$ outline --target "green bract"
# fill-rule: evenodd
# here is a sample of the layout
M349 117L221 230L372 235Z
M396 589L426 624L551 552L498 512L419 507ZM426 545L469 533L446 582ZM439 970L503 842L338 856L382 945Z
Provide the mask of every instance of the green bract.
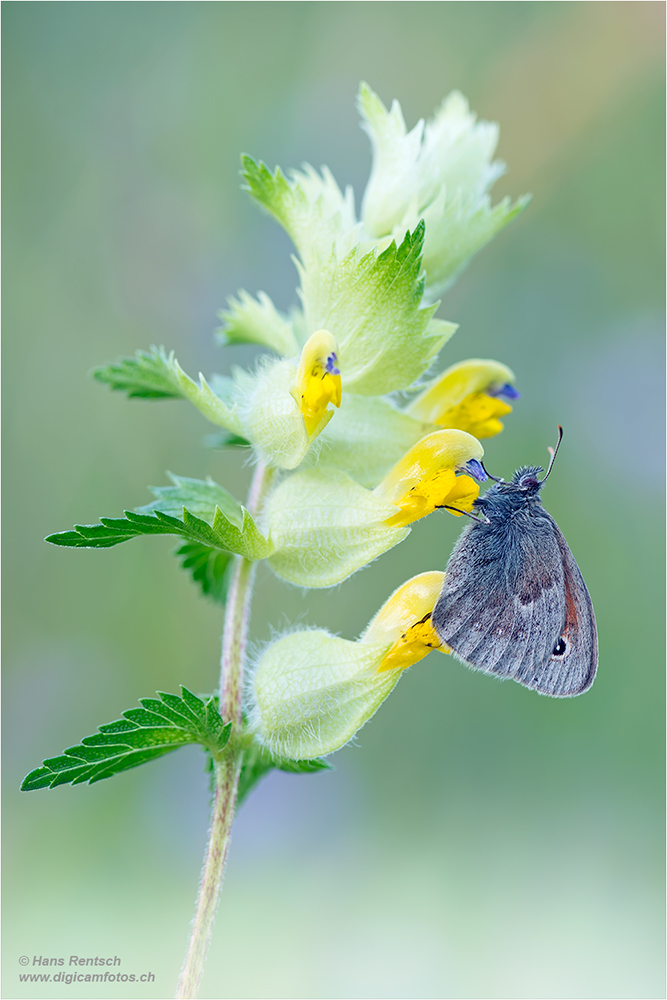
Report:
M399 236L421 218L427 223L424 259L427 297L431 302L444 292L476 252L526 207L530 197L524 196L512 205L508 197L492 208L488 191L505 169L503 162L492 160L498 140L498 127L495 123L477 122L464 96L455 90L446 98L432 120L425 124L422 119L408 134L399 103L394 101L389 112L374 92L363 83L359 93L359 108L373 147L373 170L363 199L362 216L365 231L377 239Z
M267 294L261 291L256 300L242 289L236 300L232 297L228 301L229 309L218 313L224 325L217 331L220 344L247 343L254 343L263 345L281 355L289 357L297 354L299 350L292 323L278 311Z
M255 199L281 222L294 241L300 255L298 263L305 328L309 334L320 328L327 328L338 341L343 390L364 394L379 395L411 386L456 329L456 325L432 318L437 305L422 306L424 282L421 276L424 227L417 219L414 227L381 249L352 242L352 236L359 236L358 227L351 225L348 206L330 177L295 172L289 181L278 168L273 174L264 166L245 156L244 167L249 189ZM310 242L306 239L308 219L313 229Z

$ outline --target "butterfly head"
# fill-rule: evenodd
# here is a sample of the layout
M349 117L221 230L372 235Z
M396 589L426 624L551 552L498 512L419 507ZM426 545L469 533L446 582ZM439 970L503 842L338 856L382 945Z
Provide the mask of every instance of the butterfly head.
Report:
M526 466L518 469L514 474L511 480L511 484L518 487L529 495L538 493L544 480L539 479L539 474L544 471L542 467L538 466Z

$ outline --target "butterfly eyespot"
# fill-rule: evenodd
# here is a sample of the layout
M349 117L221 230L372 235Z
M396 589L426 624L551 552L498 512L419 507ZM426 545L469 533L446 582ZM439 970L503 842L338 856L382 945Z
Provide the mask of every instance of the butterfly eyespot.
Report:
M561 636L554 646L552 653L552 658L563 659L569 652L571 648L570 642L563 636Z

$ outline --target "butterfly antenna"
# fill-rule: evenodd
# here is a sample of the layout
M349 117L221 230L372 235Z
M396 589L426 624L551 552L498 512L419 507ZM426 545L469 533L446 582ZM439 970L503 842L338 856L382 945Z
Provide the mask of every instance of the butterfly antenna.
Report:
M555 448L547 447L551 457L547 471L540 483L544 483L550 474L557 454L563 437L563 429L559 424L558 429L559 434L557 443Z

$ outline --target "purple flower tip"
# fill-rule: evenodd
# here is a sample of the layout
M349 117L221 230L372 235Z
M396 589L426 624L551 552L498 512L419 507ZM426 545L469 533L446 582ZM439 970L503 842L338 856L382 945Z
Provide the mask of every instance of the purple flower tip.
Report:
M472 459L464 464L464 471L480 482L487 481L488 477L481 463L477 460Z
M336 366L337 356L335 352L332 352L327 358L325 364L325 368L328 373L332 375L340 375L340 370Z
M495 396L503 396L509 399L518 399L522 395L515 389L513 385L507 383L500 387L490 392L487 389L487 394Z

